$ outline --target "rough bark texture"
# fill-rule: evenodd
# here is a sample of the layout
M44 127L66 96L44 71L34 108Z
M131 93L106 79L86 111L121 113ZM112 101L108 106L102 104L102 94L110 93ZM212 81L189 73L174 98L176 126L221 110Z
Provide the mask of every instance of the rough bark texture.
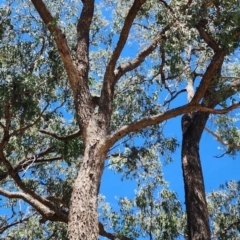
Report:
M111 118L114 92L114 87L118 80L127 72L137 68L152 51L157 48L158 44L165 38L165 33L171 26L166 26L158 35L149 46L138 54L134 59L129 62L121 63L119 67L116 66L122 51L125 45L134 20L142 6L147 0L134 0L132 5L126 17L115 48L106 67L106 71L103 80L103 84L100 97L96 99L92 98L88 84L89 60L89 40L90 28L94 12L94 0L82 0L82 11L77 24L77 42L76 61L73 61L65 35L57 25L53 24L55 19L42 0L32 0L33 4L54 38L68 76L70 85L73 91L76 113L82 139L84 143L85 150L78 176L73 186L68 221L68 235L69 239L93 240L98 239L98 233L111 239L128 239L124 237L115 237L114 235L106 233L102 225L98 223L97 206L97 199L104 161L106 157L106 153L114 143L131 132L134 132L151 125L160 123L168 119L176 116L194 111L205 111L209 113L198 113L193 120L190 117L190 124L186 125L184 130L182 156L183 162L184 178L186 189L186 199L189 228L189 239L209 239L210 235L203 180L201 166L198 151L198 147L201 135L210 112L218 111L210 109L208 104L199 105L199 102L203 97L209 86L222 63L226 51L219 48L211 37L205 30L201 22L196 25L201 37L214 51L213 59L202 78L201 83L195 95L191 99L189 104L131 123L120 128L112 134L109 134L109 126ZM56 216L62 221L66 222L66 215L60 213L45 199L36 196L28 190L24 192L30 193L42 204L53 210ZM9 173L13 172L12 177L18 181L18 176L12 171L14 170L11 166ZM95 105L98 105L98 113L95 112ZM220 112L227 112L231 109L224 109ZM191 1L188 1L186 7L190 6ZM25 190L25 185L18 185ZM4 145L6 141L1 145L4 149ZM9 163L5 161L7 167Z
M100 149L99 144L100 141L103 136L96 120L92 120L89 125L87 131L87 136L84 156L78 176L73 186L69 216L68 227L68 238L72 240L94 240L98 239L99 231L98 224L97 201L101 177L102 176L104 159L106 158L106 154Z
M210 232L206 199L205 195L204 182L202 171L201 163L199 155L199 143L201 136L203 130L209 114L205 113L198 113L193 116L195 117L188 119L191 121L187 128L183 134L182 147L182 164L184 180L185 192L185 201L187 213L188 232L188 236L189 240L206 240L211 239Z

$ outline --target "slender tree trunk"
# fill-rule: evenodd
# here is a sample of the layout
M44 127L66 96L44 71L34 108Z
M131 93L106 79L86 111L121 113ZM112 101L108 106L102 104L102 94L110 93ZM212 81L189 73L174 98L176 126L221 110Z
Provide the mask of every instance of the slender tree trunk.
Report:
M71 240L97 240L99 235L98 222L97 201L101 178L103 170L104 162L106 155L100 148L99 143L102 137L102 130L96 125L97 121L91 121L95 124L90 123L87 132L87 136L85 144L85 150L83 160L79 171L78 176L73 186L71 200L68 225L68 238Z
M208 118L208 114L202 113L198 113L194 116L190 115L184 115L182 119L183 134L182 145L182 165L184 181L185 191L185 201L187 214L188 236L188 240L210 240L211 238L209 222L207 205L204 186L204 179L203 179L201 163L199 153L199 143L203 129Z

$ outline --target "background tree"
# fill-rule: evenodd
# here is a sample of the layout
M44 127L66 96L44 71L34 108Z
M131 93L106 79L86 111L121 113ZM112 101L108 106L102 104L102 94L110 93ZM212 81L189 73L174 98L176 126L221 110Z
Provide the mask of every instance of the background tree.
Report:
M7 1L1 5L0 33L1 69L1 102L0 113L1 141L0 145L1 175L0 195L4 196L1 203L12 210L12 215L1 216L1 231L4 237L18 236L26 239L47 238L66 239L66 223L68 227L68 239L97 239L99 234L110 239L132 239L142 236L147 236L151 239L173 239L181 234L186 235L185 224L185 216L176 195L168 189L162 175L159 156L163 155L168 162L177 145L177 139L164 136L165 121L182 114L190 114L190 125L184 130L183 143L183 159L190 157L197 161L190 162L196 171L187 174L190 180L194 177L202 182L188 187L189 180L185 178L186 197L195 198L196 192L190 192L195 187L201 188L203 208L206 210L205 195L198 151L198 145L205 125L210 113L226 113L238 107L239 70L234 55L238 49L239 39L239 1L200 1L193 2L136 0L132 1L103 1L94 5L94 0L76 1L51 1L34 0L30 1ZM121 198L119 202L121 207L119 212L112 211L100 197L99 212L97 203L103 168L106 160L113 170L123 174L123 178L136 179L138 190L134 199ZM237 150L238 130L232 126L228 136L223 132L222 124L229 124L229 117L224 120L216 120L218 133L207 129L230 148L229 153ZM220 218L221 212L209 212L212 217L214 236L221 236L237 229L238 220L228 225L228 218ZM206 211L203 219L198 219L205 224L206 239L210 237L207 219L208 215ZM189 103L181 105L180 97L187 92ZM232 199L221 199L220 203L232 201L236 194L236 190ZM188 211L188 203L186 200L189 229L191 216ZM224 219L225 228L220 230L221 224L218 219ZM190 150L184 144L193 139ZM18 198L25 202L20 209ZM216 203L212 196L210 205ZM200 210L191 211L196 216ZM183 164L184 171L190 167ZM187 231L191 240L191 230ZM196 90L195 95L193 89L193 82ZM193 236L198 230L193 229ZM136 143L140 137L141 144Z

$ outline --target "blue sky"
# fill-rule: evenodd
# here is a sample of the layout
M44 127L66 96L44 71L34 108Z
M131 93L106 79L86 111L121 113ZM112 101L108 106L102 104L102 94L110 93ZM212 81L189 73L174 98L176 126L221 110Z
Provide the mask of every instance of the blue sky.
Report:
M218 150L218 146L222 145L213 138L208 132L204 132L202 136L200 148L200 155L202 163L203 172L205 184L206 192L209 192L213 190L217 190L219 185L224 183L230 180L239 180L239 171L240 167L239 154L234 159L226 155L221 158L215 158L214 156L223 154L223 152ZM103 175L101 186L101 193L106 196L106 200L112 204L113 206L116 205L116 197L126 196L130 197L134 197L135 182L127 180L121 181L121 175L106 169ZM174 162L167 165L163 167L164 178L169 182L170 189L176 192L183 205L184 203L184 189L182 173L181 162L181 146L179 146L177 150L173 156ZM165 132L167 136L176 136L181 144L181 131L180 127L181 117L176 117L176 118L169 120L166 126ZM4 1L0 0L0 4ZM132 51L133 57L134 55Z
M239 154L237 154L234 158L227 155L220 158L213 157L220 155L224 152L218 149L218 147L222 147L220 143L214 139L215 138L204 130L201 141L200 146L200 155L201 159L206 191L207 192L218 189L219 185L224 183L230 180L239 180L239 171L240 167ZM120 181L121 175L113 172L106 169L104 173L102 182L101 187L101 193L107 196L107 201L112 202L116 196L122 196L124 195L133 196L133 193L135 185L132 181ZM174 162L170 163L163 167L163 171L165 179L169 182L169 185L172 190L176 191L180 199L180 200L184 202L184 190L182 173L181 162L181 146L179 146L176 151L173 155ZM168 125L165 125L170 136L177 136L181 143L180 117L178 117L168 121Z

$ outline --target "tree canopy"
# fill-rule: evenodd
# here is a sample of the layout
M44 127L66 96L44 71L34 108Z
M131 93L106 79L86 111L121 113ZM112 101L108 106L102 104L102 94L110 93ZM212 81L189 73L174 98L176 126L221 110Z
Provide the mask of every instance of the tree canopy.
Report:
M240 105L239 101L240 79L239 55L240 31L240 4L238 0L159 1L149 0L81 0L54 1L46 0L3 0L0 6L0 192L0 207L6 209L0 217L0 231L2 239L96 239L100 236L110 239L173 239L190 237L189 222L190 217L175 192L170 189L163 176L162 165L175 161L172 154L182 144L182 158L186 197L194 199L187 182L196 187L191 179L199 180L194 173L202 174L198 146L204 129L214 137L224 149L219 157L227 155L237 156L240 146L240 136L237 109ZM206 211L212 239L240 239L239 192L239 182L230 181L206 196L208 207ZM122 196L118 200L117 210L100 194L102 173L106 170L119 174L123 179L137 182L133 199ZM182 139L177 139L173 130L170 136L165 129L171 119L182 115ZM190 170L184 162L185 156L196 159ZM205 203L204 184L202 180L201 187ZM195 149L193 157L189 149ZM197 144L194 148L191 141Z

